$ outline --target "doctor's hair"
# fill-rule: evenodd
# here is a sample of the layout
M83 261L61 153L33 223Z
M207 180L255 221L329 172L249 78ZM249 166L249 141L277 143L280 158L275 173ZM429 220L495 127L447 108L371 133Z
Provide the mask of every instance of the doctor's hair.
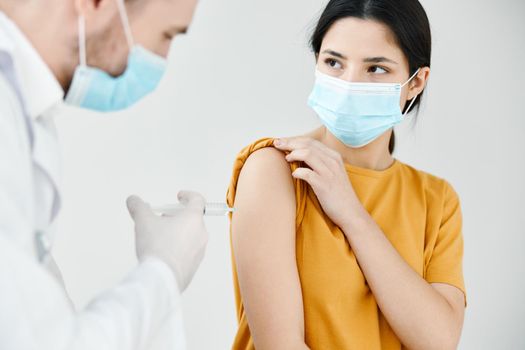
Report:
M431 49L432 43L430 25L426 12L418 0L330 0L323 12L310 39L310 47L318 58L324 37L334 23L343 18L354 17L359 19L376 21L388 26L393 33L398 45L408 59L410 76L422 67L431 67ZM409 112L417 107L418 113L422 98L423 91L417 98ZM395 136L393 132L389 144L389 151L393 154L395 147ZM407 103L403 112L408 108L409 103Z

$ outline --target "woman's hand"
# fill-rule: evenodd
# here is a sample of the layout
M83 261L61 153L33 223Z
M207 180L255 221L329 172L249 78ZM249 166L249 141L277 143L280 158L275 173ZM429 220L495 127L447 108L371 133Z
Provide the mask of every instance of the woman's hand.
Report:
M336 225L342 228L348 227L348 222L365 211L355 193L347 174L341 155L320 142L310 138L299 137L286 139L286 138L275 140L274 144L279 150L291 152L286 157L287 162L301 161L307 164L311 168L299 168L294 171L292 175L295 178L304 180L312 187L324 211Z

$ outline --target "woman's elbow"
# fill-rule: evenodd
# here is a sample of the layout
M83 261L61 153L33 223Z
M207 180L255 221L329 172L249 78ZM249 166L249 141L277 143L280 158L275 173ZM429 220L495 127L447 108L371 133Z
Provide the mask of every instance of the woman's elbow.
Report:
M429 339L428 344L427 344L413 348L413 350L417 349L424 350L456 350L458 346L459 342L459 336L457 336L451 332L445 332L439 337L433 337L433 339Z

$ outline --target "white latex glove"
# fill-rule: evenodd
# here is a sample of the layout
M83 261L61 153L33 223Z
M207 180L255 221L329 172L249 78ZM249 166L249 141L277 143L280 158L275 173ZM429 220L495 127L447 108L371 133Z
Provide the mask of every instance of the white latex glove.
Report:
M158 216L152 210L150 206L137 196L132 196L127 199L128 210L135 223L136 251L139 262L149 257L156 257L167 263L175 275L181 294L191 281L203 258L208 240L208 236L203 219L205 204L205 199L198 193L186 191L182 191L178 193L178 200L186 206L173 215Z

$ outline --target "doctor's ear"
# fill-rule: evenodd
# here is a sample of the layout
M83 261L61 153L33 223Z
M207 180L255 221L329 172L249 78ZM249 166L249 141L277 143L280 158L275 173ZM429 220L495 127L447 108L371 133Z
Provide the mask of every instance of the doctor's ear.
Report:
M75 8L78 16L84 16L86 23L86 31L97 31L104 30L113 25L115 19L118 15L118 9L117 0L75 0Z
M97 9L106 4L103 3L107 3L114 2L116 1L100 0L75 0L75 7L77 11L77 14L81 15L82 14L86 14L86 12L91 11L94 9Z
M430 68L428 67L423 67L413 79L409 84L409 87L408 100L411 100L413 97L421 94L425 88L427 84L430 74Z

